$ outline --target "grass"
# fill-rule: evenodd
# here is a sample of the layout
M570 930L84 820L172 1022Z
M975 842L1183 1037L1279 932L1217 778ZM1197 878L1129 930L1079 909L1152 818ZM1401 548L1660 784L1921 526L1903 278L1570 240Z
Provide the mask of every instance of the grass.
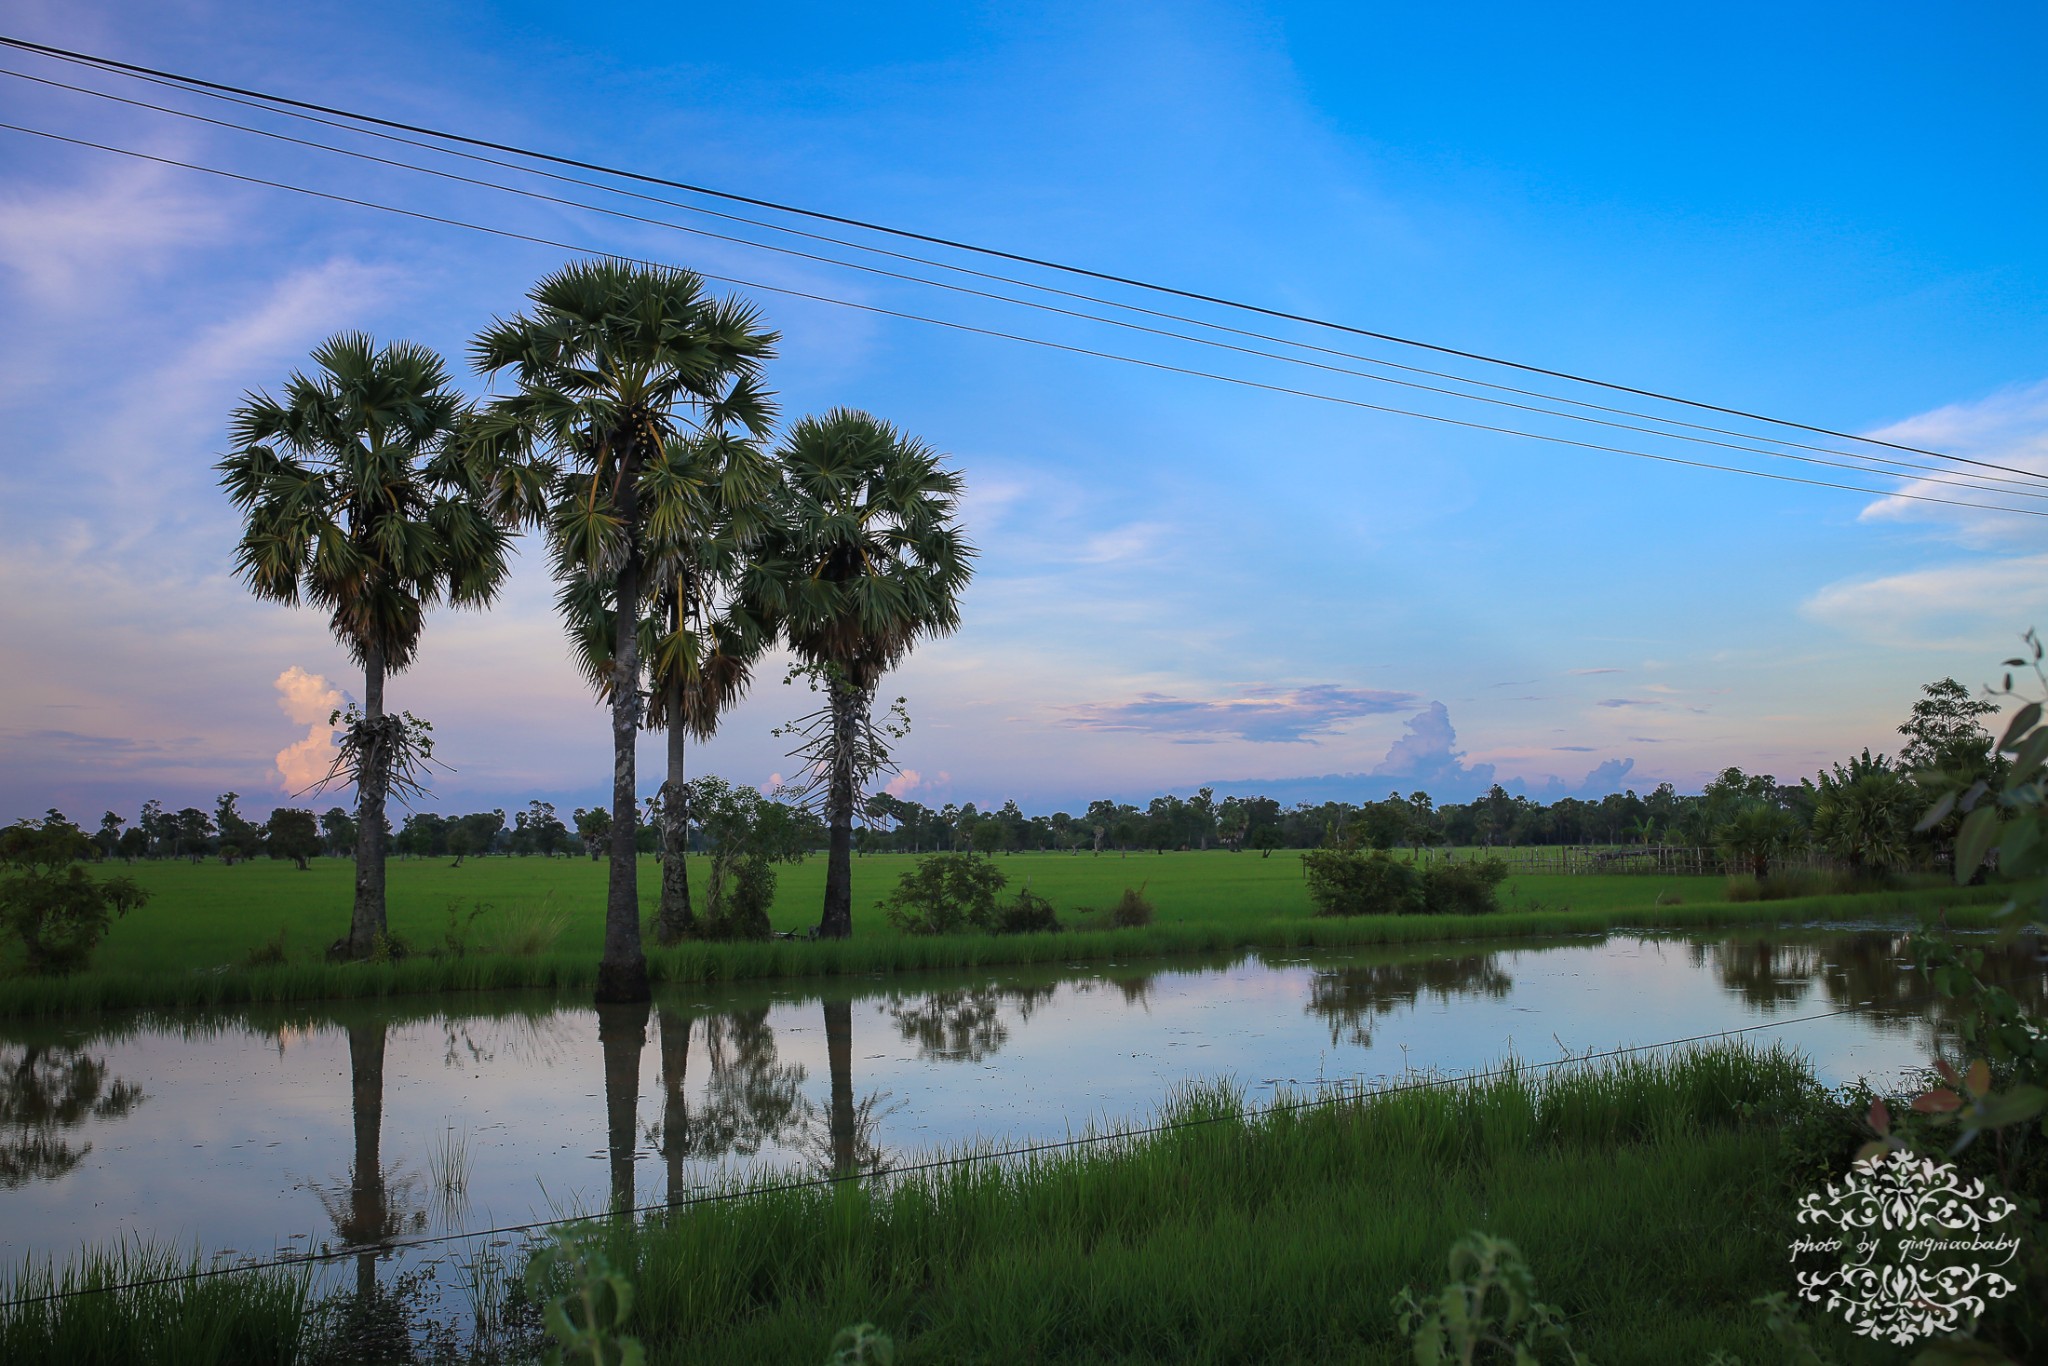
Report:
M1721 1348L1754 1362L1780 1359L1752 1299L1790 1286L1786 1257L1795 1198L1776 1115L1798 1112L1814 1095L1805 1065L1784 1051L1724 1045L1594 1067L1517 1071L1482 1081L1336 1098L1293 1110L1250 1110L1227 1088L1198 1088L1171 1101L1163 1118L1192 1126L1160 1134L1125 1133L1093 1147L802 1190L761 1191L607 1231L606 1242L637 1285L632 1324L656 1363L820 1362L838 1328L872 1321L894 1337L901 1361L1404 1362L1413 1358L1394 1330L1394 1295L1440 1288L1448 1246L1467 1229L1480 1228L1519 1242L1547 1300L1564 1307L1577 1350L1600 1363L1699 1363ZM155 1290L147 1308L127 1295L87 1297L32 1314L0 1314L0 1359L21 1363L270 1360L285 1284L248 1280ZM1849 1364L1871 1359L1815 1311L1822 1347Z
M1725 901L1725 879L1546 875L1510 879L1501 889L1502 910L1485 916L1312 917L1295 856L1213 853L1092 857L1023 854L1001 860L1015 885L1027 878L1072 923L1076 905L1111 905L1126 887L1144 886L1157 918L1144 928L1086 929L1054 935L913 937L896 932L871 900L913 862L908 855L857 860L855 935L850 941L693 944L650 952L650 975L656 982L710 982L891 973L1222 952L1255 947L1297 949L1604 932L1616 928L1689 929L1767 923L1866 921L1944 912L1957 928L1986 923L2006 889L1944 887L1742 904ZM605 867L591 860L497 859L450 867L445 860L393 862L390 916L395 933L430 951L452 930L473 948L460 956L414 956L397 962L331 965L299 946L324 945L347 919L351 865L317 862L310 874L283 864L143 864L132 870L158 892L156 899L115 926L89 971L66 978L0 978L0 1018L32 1020L123 1008L199 1008L522 988L581 991L595 986ZM778 929L808 924L822 892L822 858L788 868L771 919ZM250 963L250 951L281 934L292 950L284 963ZM652 861L642 867L643 907L651 915L659 883ZM1679 905L1652 904L1681 886Z
M310 1304L310 1277L302 1271L277 1271L176 1280L180 1274L208 1270L208 1262L147 1247L92 1251L60 1272L47 1266L26 1266L0 1287L8 1301L56 1294L61 1297L0 1310L0 1362L132 1363L136 1366L182 1366L186 1363L291 1364L297 1357L304 1317ZM135 1289L113 1289L129 1282L163 1280Z

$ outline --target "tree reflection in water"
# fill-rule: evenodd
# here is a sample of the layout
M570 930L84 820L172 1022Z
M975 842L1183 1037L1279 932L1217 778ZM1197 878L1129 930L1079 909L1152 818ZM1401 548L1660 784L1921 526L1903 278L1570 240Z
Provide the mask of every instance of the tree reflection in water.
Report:
M1857 1011L1883 1026L1909 1030L1928 1025L1933 1031L1928 1046L1953 1033L1956 1002L1941 996L1914 966L1910 934L1878 931L1831 935L1815 943L1755 935L1689 946L1694 964L1713 964L1719 982L1751 1004L1768 1010L1802 1001L1817 983L1829 1007ZM2007 990L2032 1010L2048 1005L2048 976L2037 945L2024 938L2001 944L1987 937L1972 936L1962 942L1985 952L1980 977Z
M823 999L831 1095L823 1126L813 1122L808 1144L815 1164L825 1175L843 1177L874 1174L888 1169L889 1157L877 1138L880 1121L895 1108L884 1105L888 1093L878 1092L856 1099L852 1074L852 1003L849 999Z
M697 1018L681 1007L662 1006L659 1012L663 1106L654 1142L665 1159L671 1203L688 1193L683 1164L689 1161L714 1162L729 1156L752 1156L767 1145L800 1135L812 1108L800 1090L808 1075L803 1066L779 1060L774 1032L767 1022L769 1008L764 1005L704 1018L705 1087L698 1107L693 1114L686 1082L690 1045Z
M109 1080L105 1061L74 1047L32 1045L0 1048L0 1139L0 1189L16 1189L31 1181L57 1179L73 1171L91 1150L90 1142L73 1143L66 1134L90 1121L124 1118L147 1098L140 1088L120 1079Z
M1425 994L1446 1002L1458 996L1505 998L1513 988L1513 979L1498 966L1495 954L1479 954L1448 958L1427 958L1404 962L1367 964L1315 970L1306 1012L1322 1017L1329 1026L1332 1045L1346 1041L1369 1048L1373 1022L1404 1007L1412 1006Z
M891 991L886 1010L905 1041L917 1045L920 1060L980 1062L997 1053L1008 1040L1009 1030L1001 1015L1004 1005L1014 1007L1020 1020L1027 1019L1057 991L1057 984L996 985L947 989L911 996Z

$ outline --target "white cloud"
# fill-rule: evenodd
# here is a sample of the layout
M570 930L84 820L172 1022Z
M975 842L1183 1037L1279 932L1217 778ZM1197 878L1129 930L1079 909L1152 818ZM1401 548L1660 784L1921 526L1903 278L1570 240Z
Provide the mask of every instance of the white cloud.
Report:
M0 261L37 303L55 309L119 288L136 274L155 272L177 250L218 240L227 221L226 205L217 192L209 197L188 192L189 180L179 181L169 167L125 163L83 184L12 192L0 198Z
M2010 387L1978 400L1947 405L1870 433L1881 439L2048 477L2048 379L2034 384ZM1908 521L1941 527L1968 544L1997 544L2039 535L2042 525L2037 518L1919 502L1891 495L1868 504L1860 514L1864 521ZM1947 468L1942 477L1988 484L1993 492L1974 492L1922 477L1905 486L1903 493L2028 508L2048 515L2048 486L2005 471L1960 464ZM1949 465L1920 456L1883 452L1914 463Z
M2048 554L1971 561L1883 576L1846 580L1824 587L1801 605L1806 616L1845 632L1885 646L1918 650L1979 651L1989 642L2001 642L2030 622L2048 620Z
M297 793L324 778L331 770L336 748L328 717L343 704L342 693L325 678L293 664L275 679L279 707L293 723L309 727L306 736L278 753L275 761L283 792Z

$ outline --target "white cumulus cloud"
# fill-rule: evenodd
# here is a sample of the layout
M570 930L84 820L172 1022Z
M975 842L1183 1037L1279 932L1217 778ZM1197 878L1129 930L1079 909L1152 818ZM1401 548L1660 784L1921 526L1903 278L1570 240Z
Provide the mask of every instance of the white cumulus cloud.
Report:
M294 665L281 672L273 684L278 693L278 705L292 723L307 727L306 736L276 754L276 768L285 793L296 793L318 781L329 772L337 749L328 717L344 703L343 694L325 678Z

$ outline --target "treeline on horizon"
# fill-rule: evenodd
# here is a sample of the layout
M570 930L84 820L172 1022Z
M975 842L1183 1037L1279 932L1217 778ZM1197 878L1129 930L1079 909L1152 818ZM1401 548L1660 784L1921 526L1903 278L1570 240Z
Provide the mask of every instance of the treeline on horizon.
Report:
M1266 796L1216 798L1213 788L1154 797L1144 807L1103 797L1079 812L1025 813L1014 800L984 811L971 802L932 807L884 792L867 798L856 847L862 853L980 853L1310 849L1339 844L1364 848L1656 844L1703 848L1747 840L1785 850L1805 840L1854 863L1902 864L1940 844L1942 832L1913 830L1931 800L1918 775L1934 771L1995 776L1998 761L1979 718L1996 710L1952 678L1927 685L1899 733L1907 740L1898 758L1865 752L1813 778L1793 783L1728 767L1696 795L1679 795L1668 781L1642 796L1631 790L1594 799L1567 797L1545 804L1495 786L1471 802L1437 804L1422 790L1354 803L1338 800L1285 806ZM347 856L356 846L357 826L349 811L280 808L261 824L245 819L230 791L208 811L146 802L133 825L109 810L92 839L108 859L290 857ZM509 815L502 809L454 815L412 811L393 834L392 849L403 857L604 855L613 830L607 808L575 808L565 822L551 802L533 800ZM827 827L807 805L772 800L786 810L803 847L824 848ZM642 854L662 851L663 810L649 797L636 838ZM706 831L693 822L685 835L690 850L710 852Z

